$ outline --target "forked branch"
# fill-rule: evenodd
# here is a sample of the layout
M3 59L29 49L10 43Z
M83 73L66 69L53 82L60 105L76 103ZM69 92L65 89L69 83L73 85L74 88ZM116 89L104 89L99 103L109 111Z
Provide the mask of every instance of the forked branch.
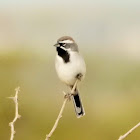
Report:
M49 140L52 135L56 129L58 125L59 121L62 116L66 103L69 99L69 96L65 96L63 103L58 116L53 127L52 128L49 134L46 135L46 139L44 140ZM70 94L73 94L75 90L78 83L78 81L77 79L72 89ZM65 91L64 94L66 95Z
M11 128L11 135L10 140L13 140L14 138L14 134L16 133L15 130L14 125L17 120L17 119L21 117L19 114L18 105L18 96L20 89L20 87L19 87L15 89L16 93L14 97L9 97L11 100L12 98L15 104L15 116L12 122L9 123L9 124Z

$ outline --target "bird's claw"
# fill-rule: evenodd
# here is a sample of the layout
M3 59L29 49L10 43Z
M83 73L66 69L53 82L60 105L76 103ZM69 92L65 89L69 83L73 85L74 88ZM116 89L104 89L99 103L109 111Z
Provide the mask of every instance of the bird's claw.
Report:
M80 72L79 74L76 75L76 78L79 80L81 80L83 76Z

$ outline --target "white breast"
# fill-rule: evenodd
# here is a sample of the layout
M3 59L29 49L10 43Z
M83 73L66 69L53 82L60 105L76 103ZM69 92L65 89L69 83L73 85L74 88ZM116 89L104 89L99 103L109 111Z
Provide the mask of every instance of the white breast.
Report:
M56 55L56 61L55 63L56 71L58 75L58 76L60 79L62 81L68 85L73 85L75 82L76 78L75 78L77 74L81 73L83 75L83 79L84 77L86 72L86 68L85 63L83 59L79 53L78 52L74 52L70 51L69 54L70 52L70 62L66 63L63 60L60 56Z

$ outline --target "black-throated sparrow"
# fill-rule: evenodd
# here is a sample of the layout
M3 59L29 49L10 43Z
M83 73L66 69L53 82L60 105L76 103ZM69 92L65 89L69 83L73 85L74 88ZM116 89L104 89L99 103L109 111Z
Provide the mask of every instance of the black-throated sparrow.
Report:
M56 58L55 65L57 74L61 81L62 81L71 88L73 87L77 79L81 79L80 80L84 78L86 71L86 66L84 60L80 54L78 49L78 45L76 43L72 38L68 36L65 36L58 39L56 44L54 45L56 48L57 53ZM78 118L79 118L84 115L85 115L84 109L80 98L79 96L79 92L76 86L75 92L72 96L73 104L74 102L75 111Z

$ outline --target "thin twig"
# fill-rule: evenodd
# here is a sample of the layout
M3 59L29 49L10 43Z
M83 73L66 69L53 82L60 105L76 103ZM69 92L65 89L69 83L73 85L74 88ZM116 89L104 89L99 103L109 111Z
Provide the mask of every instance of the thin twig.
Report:
M133 131L140 126L140 122L136 125L126 133L124 135L120 136L118 140L122 140L128 136L128 135L132 133L132 131Z
M14 138L14 134L16 133L14 127L15 121L16 123L17 119L21 117L19 114L18 105L18 94L20 90L20 87L19 87L15 89L16 93L14 97L9 97L11 100L12 98L15 104L15 116L12 122L9 123L9 124L11 128L11 135L10 140L13 140Z
M67 100L68 102L69 97L66 97L64 100L61 108L58 116L53 127L52 128L49 134L46 135L46 139L44 140L49 140L52 135L57 127L59 122L60 118L62 118L62 116ZM71 94L73 94L78 83L78 81L77 79L71 91ZM66 95L65 91L64 94Z

